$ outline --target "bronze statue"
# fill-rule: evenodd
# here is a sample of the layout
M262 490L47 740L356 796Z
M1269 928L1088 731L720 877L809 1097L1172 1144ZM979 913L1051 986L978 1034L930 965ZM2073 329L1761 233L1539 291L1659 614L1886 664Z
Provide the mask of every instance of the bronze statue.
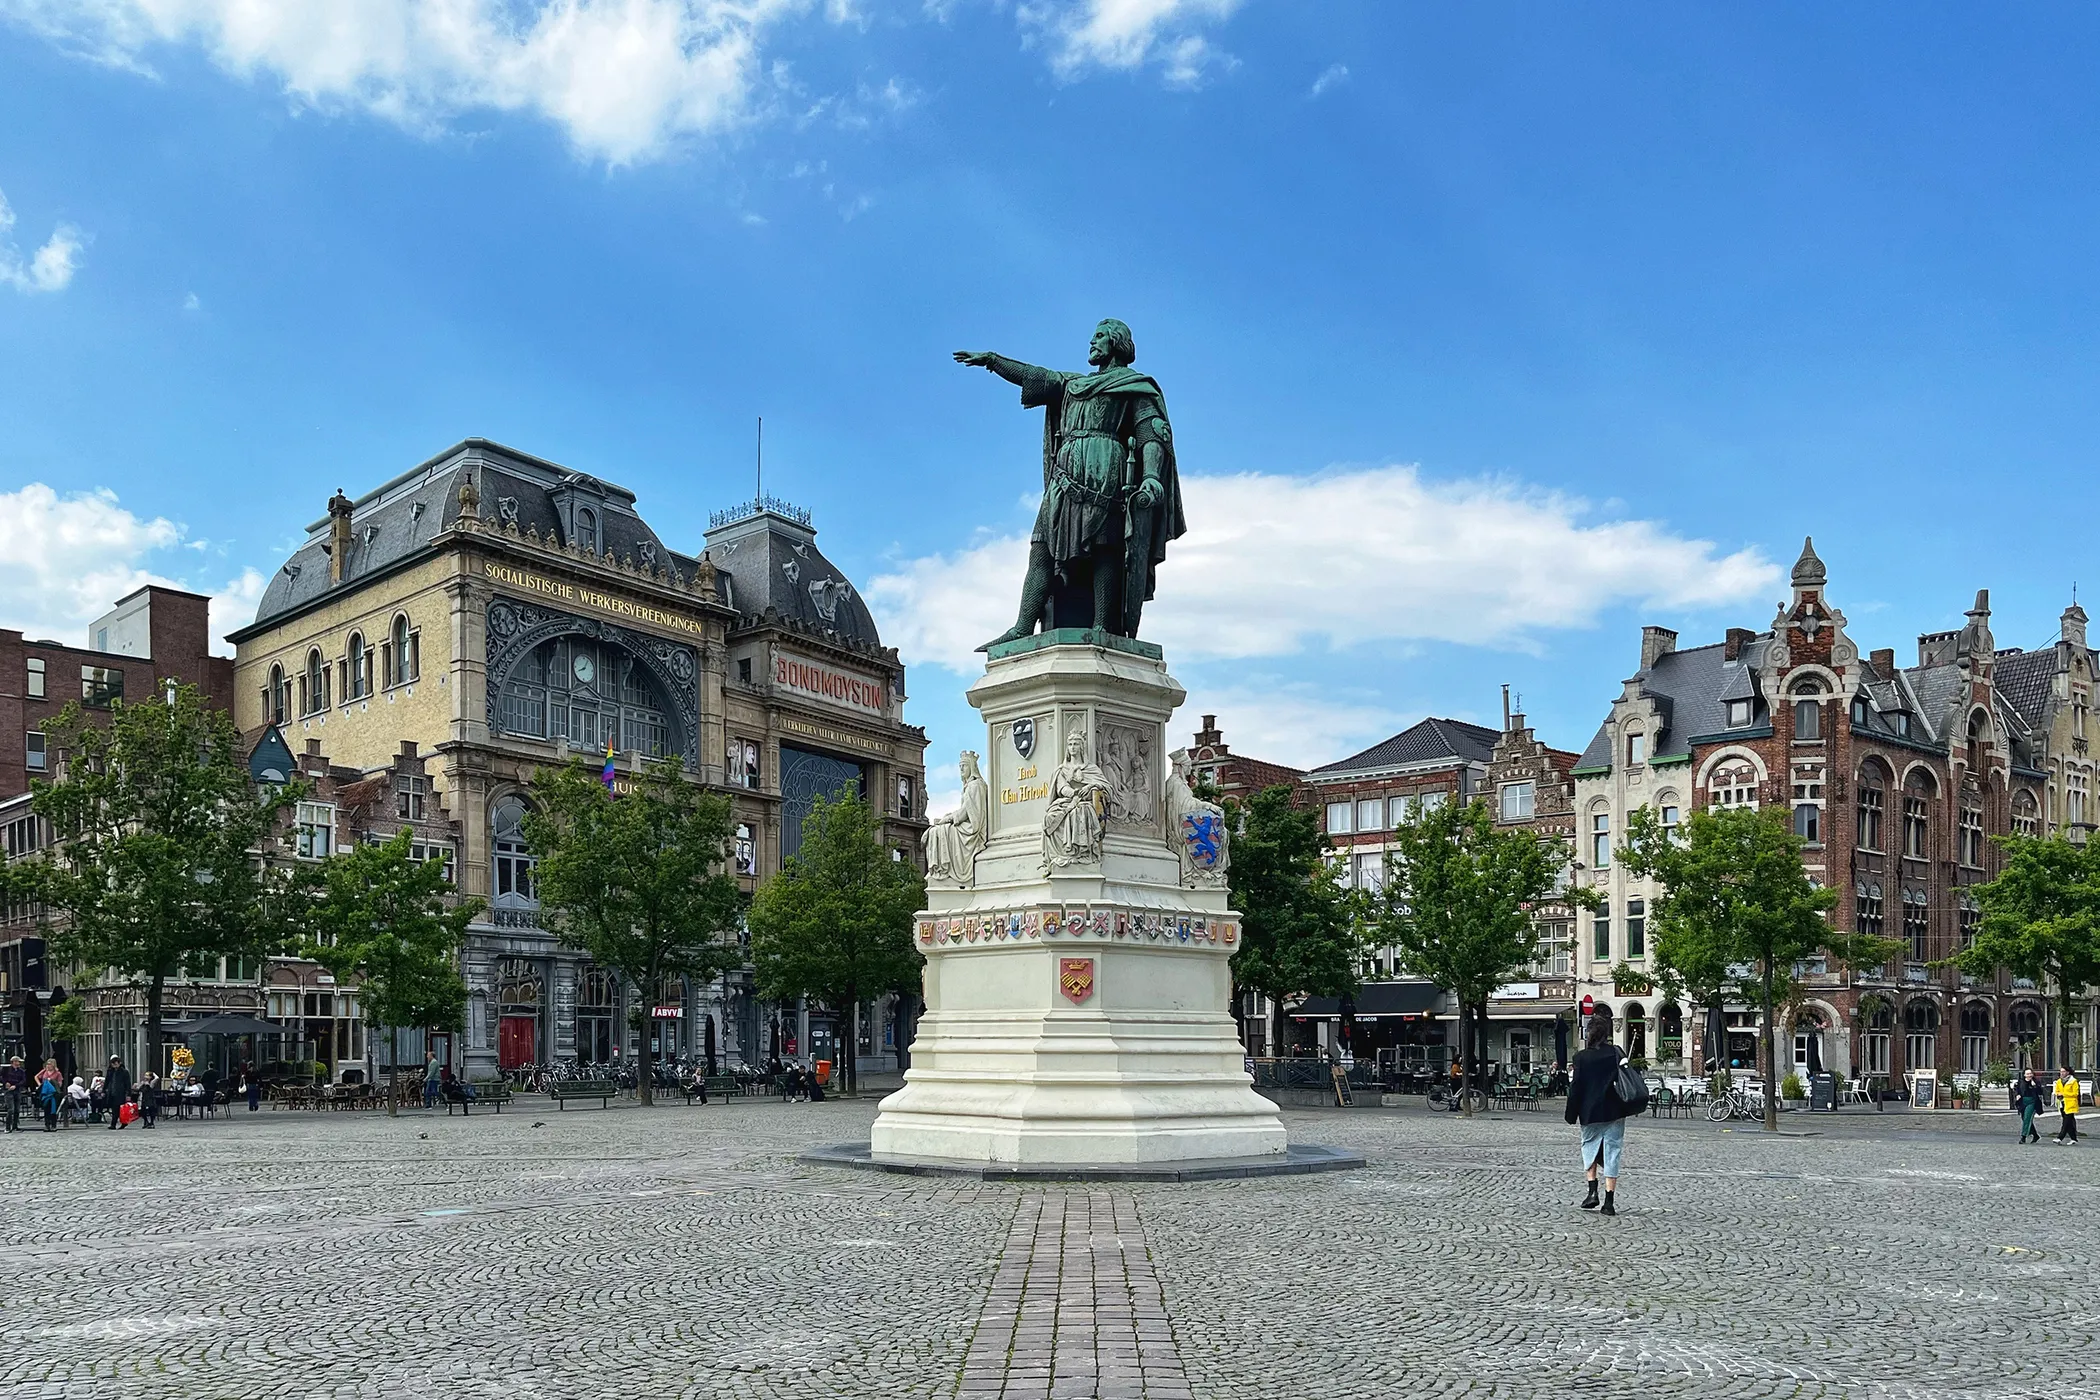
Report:
M1020 387L1023 408L1045 407L1042 501L1031 538L1029 564L1016 624L981 650L1032 635L1037 628L1092 628L1112 635L1136 637L1144 603L1154 597L1156 574L1168 542L1185 533L1185 523L1171 431L1161 390L1152 377L1133 371L1134 341L1127 324L1110 318L1098 324L1087 356L1093 372L1067 374L986 352L955 352L957 362L983 367Z

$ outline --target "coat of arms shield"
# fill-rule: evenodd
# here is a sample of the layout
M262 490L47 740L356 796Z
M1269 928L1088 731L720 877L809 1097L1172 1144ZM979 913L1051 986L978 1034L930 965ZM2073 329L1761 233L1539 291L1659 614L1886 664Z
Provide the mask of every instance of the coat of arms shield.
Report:
M1068 957L1060 960L1060 990L1064 996L1075 1004L1081 1004L1090 997L1094 988L1095 959L1088 957Z
M1015 750L1024 761L1032 756L1036 739L1036 720L1032 717L1021 717L1013 722L1011 733Z

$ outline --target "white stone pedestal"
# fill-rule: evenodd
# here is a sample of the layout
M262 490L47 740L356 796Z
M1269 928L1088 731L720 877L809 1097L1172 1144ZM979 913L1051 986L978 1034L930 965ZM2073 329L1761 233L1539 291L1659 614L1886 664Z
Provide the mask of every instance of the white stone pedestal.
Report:
M1185 696L1152 646L1113 639L1074 645L1063 632L1033 639L1036 647L994 659L968 696L987 721L991 835L964 887L933 885L914 934L926 958L925 1003L904 1088L884 1100L870 1140L874 1157L976 1164L1124 1164L1281 1157L1288 1144L1275 1105L1253 1092L1230 1014L1228 961L1237 947L1240 920L1229 910L1221 870L1188 874L1164 809L1166 721ZM1099 856L1045 870L1044 824L1069 736L1082 736L1082 759L1107 779Z

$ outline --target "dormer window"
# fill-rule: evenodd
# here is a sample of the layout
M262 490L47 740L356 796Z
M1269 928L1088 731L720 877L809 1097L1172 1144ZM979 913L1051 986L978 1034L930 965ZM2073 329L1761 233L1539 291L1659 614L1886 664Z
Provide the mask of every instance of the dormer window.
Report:
M1752 713L1752 702L1747 699L1740 699L1727 702L1727 722L1729 727L1734 728L1746 727L1751 723Z
M576 512L576 537L578 546L586 553L596 553L598 549L598 536L596 515L591 509L579 508Z
M1636 730L1628 733L1625 738L1626 752L1626 762L1629 767L1638 767L1645 764L1647 752L1646 737L1644 731Z

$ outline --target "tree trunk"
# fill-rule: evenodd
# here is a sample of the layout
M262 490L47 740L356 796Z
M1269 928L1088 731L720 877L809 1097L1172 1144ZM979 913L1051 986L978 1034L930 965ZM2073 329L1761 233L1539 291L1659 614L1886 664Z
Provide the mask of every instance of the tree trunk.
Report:
M857 1097L857 1064L861 1009L861 1002L856 989L849 992L851 1007L849 1034L850 1040L846 1057L847 1071L846 1091L849 1097Z
M637 1059L638 1076L637 1099L642 1106L651 1106L653 1102L653 1082L654 1056L651 1038L654 1031L654 999L660 979L656 967L652 965L643 988L643 1007L644 1019L638 1036Z
M1473 1008L1461 997L1459 1004L1460 1057L1462 1069L1459 1094L1460 1105L1465 1116L1470 1117L1473 1113L1471 1096L1467 1091L1472 1088L1477 1071L1476 1038L1472 1024Z
M398 1117L398 1027L388 1026L389 1065L388 1096L387 1110L390 1117Z
M1270 1058L1287 1059L1283 1038L1288 1025L1281 995L1267 996L1271 1010L1270 1015L1271 1024L1268 1049Z
M2057 1067L2072 1065L2072 1000L2065 988L2066 984L2059 975L2057 982L2059 991L2058 998L2058 1011L2060 1050Z
M149 982L147 1013L145 1031L144 1063L134 1067L135 1078L142 1075L151 1067L157 1066L161 1059L163 1008L165 973L156 971Z
M1778 1127L1776 1060L1776 1038L1773 978L1769 958L1765 965L1762 988L1764 1023L1762 1030L1764 1045L1764 1127L1766 1131L1777 1133Z

